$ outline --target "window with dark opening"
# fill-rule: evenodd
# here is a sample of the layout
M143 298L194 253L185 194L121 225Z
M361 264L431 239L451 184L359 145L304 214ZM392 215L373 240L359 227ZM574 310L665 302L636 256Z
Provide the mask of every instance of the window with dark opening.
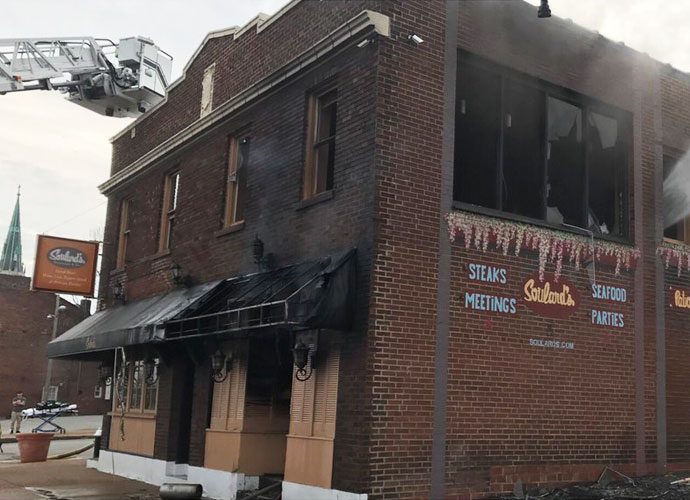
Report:
M566 224L588 229L595 233L623 237L627 236L628 217L627 188L631 134L629 114L600 104L571 92L464 54L460 56L458 74L455 143L454 201L474 207L507 213L532 220L542 220L555 225Z
M690 225L690 218L685 217L677 221L671 220L664 230L664 238L676 241L681 243L690 244L690 232L687 227ZM665 155L663 157L663 176L665 182L672 173L678 162L676 158ZM671 216L672 220L677 218L671 214L675 211L668 205L677 203L672 193L664 191L664 210L665 218ZM678 200L679 203L684 203L684 200ZM665 223L669 222L665 220Z

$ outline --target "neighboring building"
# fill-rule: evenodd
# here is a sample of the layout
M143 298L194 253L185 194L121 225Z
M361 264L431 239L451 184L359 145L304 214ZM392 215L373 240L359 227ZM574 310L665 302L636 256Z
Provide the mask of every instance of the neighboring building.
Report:
M0 419L9 416L11 409L11 401L17 390L22 390L26 395L28 405L32 406L41 400L46 377L47 363L45 356L45 347L51 339L53 324L52 316L55 312L55 294L30 291L30 278L24 275L21 244L20 206L18 194L0 262ZM102 414L111 405L104 399L105 391L96 388L98 367L95 363L59 360L54 362L52 371L49 397L76 404L83 414ZM58 315L58 335L74 326L88 314L88 309L78 307L61 298L60 305L65 307Z
M667 308L667 282L690 291L688 272L664 274L658 253L668 251L690 268L688 246L663 242L662 184L664 155L682 156L690 140L690 77L563 19L536 19L536 8L520 1L451 2L418 0L292 1L271 17L259 15L246 26L209 33L161 104L113 138L112 174L100 188L109 199L101 280L102 309L49 346L49 356L113 359L118 399L107 422L98 468L156 483L178 480L203 483L208 496L234 499L238 490L255 488L261 475L283 476L283 498L475 498L513 491L516 482L539 487L596 479L606 464L633 475L690 468L690 439L685 359L690 352L683 306Z

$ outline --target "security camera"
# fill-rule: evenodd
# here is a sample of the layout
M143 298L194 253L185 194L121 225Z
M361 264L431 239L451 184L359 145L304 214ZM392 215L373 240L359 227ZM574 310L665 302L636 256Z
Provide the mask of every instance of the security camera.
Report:
M424 43L424 40L418 35L414 33L412 33L408 35L408 40L409 40L417 45Z
M64 311L68 308L64 305L60 305L58 308L58 311Z
M48 314L46 317L47 320L51 320L54 319L54 315L52 314Z

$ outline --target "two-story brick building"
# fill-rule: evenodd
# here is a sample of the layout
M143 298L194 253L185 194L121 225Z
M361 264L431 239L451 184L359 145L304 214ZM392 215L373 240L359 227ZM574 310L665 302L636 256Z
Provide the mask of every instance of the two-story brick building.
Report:
M662 187L664 155L679 157L688 149L689 77L564 19L537 19L536 8L520 1L455 2L410 0L293 1L271 17L259 15L246 26L209 33L164 101L113 138L112 176L100 189L109 197L101 285L103 309L49 347L49 355L113 358L118 397L105 427L107 447L97 467L156 483L177 480L202 483L210 497L234 498L238 490L256 488L258 476L282 477L283 498L476 498L513 490L516 483L542 486L595 479L606 464L635 475L689 467L684 356L688 349L680 306L670 311L665 288L687 286L687 271L663 270L660 252L687 259L684 243L663 243Z

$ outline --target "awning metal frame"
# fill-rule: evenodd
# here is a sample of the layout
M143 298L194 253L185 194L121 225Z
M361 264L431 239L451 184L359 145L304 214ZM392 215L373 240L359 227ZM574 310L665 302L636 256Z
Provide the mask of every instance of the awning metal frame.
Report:
M189 318L174 319L165 323L165 340L180 340L241 331L245 330L278 326L286 326L297 327L301 326L301 322L290 317L291 300L316 280L322 277L321 273L314 276L296 290L285 299L247 306ZM277 291L272 293L269 299L274 297L304 276L314 271L312 266L296 276ZM263 283L263 279L244 293L244 295ZM280 311L280 316L276 316L275 311ZM254 317L250 317L255 310Z

